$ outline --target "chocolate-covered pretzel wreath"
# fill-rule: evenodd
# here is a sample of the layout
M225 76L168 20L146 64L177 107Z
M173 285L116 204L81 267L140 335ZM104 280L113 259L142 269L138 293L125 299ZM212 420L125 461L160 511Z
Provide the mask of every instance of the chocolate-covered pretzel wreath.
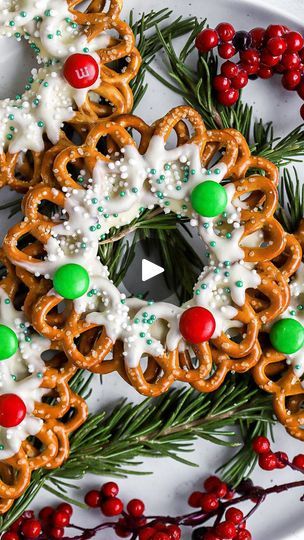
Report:
M277 205L277 169L265 159L252 157L244 138L233 130L207 130L199 114L187 106L174 109L150 127L136 116L126 115L101 122L90 131L83 145L67 147L53 156L53 165L44 171L56 179L58 189L40 186L28 193L23 202L24 221L11 229L5 239L4 248L9 259L16 266L19 277L34 291L26 301L28 315L35 329L66 354L73 364L103 374L116 370L142 394L155 396L165 392L175 380L187 382L201 391L210 392L220 385L229 371L246 372L256 365L261 355L259 329L282 314L289 302L288 269L292 265L285 260L289 247L286 234L274 216ZM191 226L198 228L207 262L194 288L193 298L180 307L164 302L142 301L122 295L108 277L108 271L98 257L99 242L115 239L115 229L128 225L144 211L152 208L190 218ZM43 211L45 201L54 208L51 216ZM129 133L137 131L138 144ZM171 141L175 132L176 143Z
M51 345L49 341L33 331L23 312L16 309L14 303L18 303L18 296L20 292L20 283L11 265L0 255L7 268L7 273L0 283L0 462L0 514L5 513L15 500L20 497L29 484L32 471L41 468L49 469L59 467L69 454L69 434L85 421L87 414L87 408L83 399L72 391L68 383L76 369L63 353L57 353L48 360L42 356L48 353Z
M102 118L131 111L133 103L133 96L129 83L135 76L140 66L141 61L131 28L119 18L123 0L110 0L108 9L104 0L92 1L84 12L80 10L82 2L78 0L46 0L42 2L28 2L28 0L6 0L5 7L0 16L0 36L15 37L16 41L27 40L36 57L39 68L33 68L23 91L13 99L3 99L0 106L0 187L7 184L13 189L23 192L40 181L40 167L44 150L51 144L65 145L65 135L62 129L64 125L69 125L81 134L85 133L92 124Z

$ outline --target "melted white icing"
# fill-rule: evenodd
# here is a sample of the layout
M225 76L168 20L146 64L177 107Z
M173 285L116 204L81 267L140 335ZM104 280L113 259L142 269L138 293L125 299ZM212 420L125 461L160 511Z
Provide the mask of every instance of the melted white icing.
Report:
M24 419L18 426L10 428L5 428L0 426L0 459L6 459L18 452L22 443L28 436L37 434L41 429L43 421L32 414L34 409L35 403L40 401L47 390L41 388L41 384L45 367L41 354L49 348L49 341L37 334L29 334L29 324L26 320L22 312L16 311L3 289L0 286L0 323L9 327L17 334L19 345L17 352L11 357L0 362L0 394L12 393L18 395L23 401L26 407L26 415Z
M100 77L90 88L76 89L69 85L62 74L63 64L68 56L76 52L89 53L99 63L99 57L95 52L109 44L109 36L104 32L88 43L85 27L77 25L68 9L67 0L0 0L0 36L11 37L18 40L25 39L36 54L37 64L41 66L39 69L33 68L27 85L23 94L13 99L6 98L0 101L0 152L8 149L11 153L29 150L42 151L44 147L43 135L46 133L51 142L55 144L58 140L60 129L65 121L70 120L74 115L74 110L83 104L89 91L100 85Z
M219 163L210 170L202 169L200 162L199 147L194 144L187 144L172 150L167 150L163 138L154 136L145 155L141 156L135 147L129 146L123 149L121 158L109 163L100 161L96 164L92 178L85 177L83 190L65 188L64 221L52 229L52 235L45 247L47 257L39 263L14 261L31 272L51 278L59 267L67 263L76 263L86 267L90 277L89 292L73 302L75 309L84 315L88 322L104 326L109 337L113 340L120 339L124 345L124 354L127 364L132 367L137 366L142 355L150 354L158 357L166 350L183 349L187 346L179 332L179 320L182 312L195 304L210 309L217 323L213 337L217 337L222 333L241 326L240 322L234 319L240 306L244 305L246 289L258 287L261 280L253 265L244 262L244 253L240 245L243 229L241 222L241 205L238 200L237 207L233 201L235 189L232 184L226 185L228 203L224 214L211 219L203 218L195 213L190 202L191 192L196 185L207 180L221 182L228 170L223 163ZM209 266L204 269L195 286L193 298L180 307L164 302L146 304L133 299L126 300L109 279L107 268L102 265L97 255L99 238L109 232L111 227L126 225L136 217L141 209L161 206L166 210L190 217L193 226L197 226L203 241L208 246ZM162 186L163 198L156 192L158 185Z

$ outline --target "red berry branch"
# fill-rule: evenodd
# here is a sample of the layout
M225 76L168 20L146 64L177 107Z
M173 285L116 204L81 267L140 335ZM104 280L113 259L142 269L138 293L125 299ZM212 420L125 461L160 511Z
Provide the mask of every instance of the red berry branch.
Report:
M248 84L248 80L260 78L267 79L277 74L281 75L282 86L289 91L296 90L300 98L304 101L304 40L301 34L283 25L271 25L266 28L255 28L249 31L236 31L230 23L223 22L217 25L216 29L206 28L197 35L195 44L200 54L206 53L217 47L219 56L225 60L221 67L221 73L215 76L213 80L213 86L219 103L226 106L232 106L239 99L239 90L243 88ZM301 115L304 120L304 103L300 110ZM238 59L234 61L229 60L238 54Z
M85 496L85 501L88 507L99 509L104 516L116 520L103 522L91 529L71 524L73 510L70 504L62 503L55 508L49 506L42 509L37 518L33 511L27 511L2 535L1 540L29 540L33 539L46 540L88 540L95 537L100 531L113 530L118 538L128 538L132 540L180 540L182 533L181 526L192 528L192 540L251 540L252 536L247 527L247 522L268 495L284 492L294 488L304 487L304 480L296 481L266 488L255 486L250 479L243 481L235 491L219 478L214 475L204 481L204 491L196 491L190 494L187 502L195 511L179 516L145 516L145 503L139 499L131 499L125 507L123 502L119 497L119 486L114 482L107 482L98 490L91 490ZM266 471L288 467L304 475L304 454L296 455L291 462L285 452L272 452L269 440L265 437L259 436L253 442L253 449L259 457L259 466ZM246 501L251 501L253 505L250 511L245 515L238 505ZM77 536L65 536L67 529L75 529Z

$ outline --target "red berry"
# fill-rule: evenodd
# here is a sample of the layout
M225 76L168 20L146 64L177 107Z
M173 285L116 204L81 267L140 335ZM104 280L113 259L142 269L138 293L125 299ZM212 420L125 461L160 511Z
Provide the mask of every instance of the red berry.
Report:
M265 29L261 27L257 27L253 29L250 32L252 39L252 46L258 49L261 48L262 45L264 40L265 34Z
M157 532L153 537L152 536L153 540L171 540L169 535L164 532Z
M212 313L208 310L199 306L195 306L187 309L182 313L179 323L179 330L183 337L188 343L195 344L201 343L209 340L212 336L214 332L216 323Z
M221 481L217 488L214 489L213 492L216 496L217 498L221 499L225 498L227 494L228 488L227 484Z
M218 33L214 30L210 28L206 28L200 32L196 38L195 43L196 48L197 48L200 53L205 53L209 51L218 45L219 39Z
M277 461L277 467L278 469L282 469L286 467L287 465L288 459L288 455L284 452L278 451L280 452L275 452L275 454Z
M295 31L292 31L285 34L284 37L288 51L295 52L301 50L304 44L304 42L303 38L301 34Z
M71 505L67 503L61 503L57 506L57 510L63 512L67 513L70 517L71 517L73 513L73 509Z
M22 524L24 520L24 519L21 515L18 519L13 522L9 529L10 531L15 532L19 532Z
M0 395L0 426L7 428L15 427L21 423L25 417L26 413L26 407L24 402L17 394L10 393Z
M107 499L101 503L101 510L104 515L108 517L111 517L119 515L123 510L123 505L122 501L118 498L114 497Z
M208 531L204 534L203 539L204 540L220 540L218 536L216 536L212 531Z
M272 77L273 76L273 72L271 68L267 67L260 67L259 71L257 73L260 78L264 79L268 79Z
M127 506L127 510L130 515L134 517L138 517L142 516L145 510L145 506L143 501L139 499L134 499L130 500Z
M227 521L223 521L216 526L215 531L218 536L222 539L232 540L232 539L236 538L237 534L237 531L235 525L231 522Z
M221 74L231 79L232 79L237 76L239 72L239 69L236 63L229 61L227 61L223 63L221 67Z
M232 44L227 43L223 43L218 46L218 52L220 57L224 59L229 59L233 57L236 53L236 49L235 48Z
M68 83L74 88L80 89L87 88L94 85L98 78L100 73L99 66L97 62L94 57L88 54L76 53L69 56L66 60L64 64L63 71L64 76Z
M101 488L101 494L105 497L115 497L118 495L119 491L119 486L114 482L106 482Z
M181 536L181 530L179 526L175 525L169 525L167 528L167 530L171 539L172 540L180 540Z
M263 470L270 471L275 469L277 465L277 460L275 454L271 452L270 452L266 454L260 454L259 459L259 465Z
M228 508L225 514L225 517L227 521L230 521L236 525L239 525L242 521L244 517L243 512L237 508L233 507L229 507L231 508Z
M292 70L285 73L282 78L282 84L285 89L290 90L294 90L299 84L301 80L301 74L299 70Z
M226 77L222 75L218 75L214 77L212 84L213 84L213 88L218 91L223 91L229 89L231 85L231 80Z
M266 50L263 50L261 54L260 60L261 64L266 66L268 67L272 67L276 65L279 62L281 57L279 56L274 56Z
M259 70L259 64L254 64L244 63L242 62L241 64L242 70L246 71L247 75L256 75Z
M222 482L219 477L215 476L211 476L207 478L204 483L204 487L207 492L214 492L222 483Z
M57 540L63 538L64 534L64 529L62 528L56 527L52 527L49 532L50 535L52 539Z
M260 454L269 453L270 449L270 444L269 439L263 436L258 436L253 440L252 445L253 451L258 454Z
M266 30L266 38L270 39L271 38L275 37L279 37L283 36L286 32L286 31L283 25L269 25Z
M155 532L155 528L151 527L147 527L139 531L139 536L138 534L139 540L152 540L154 536Z
M225 91L221 92L218 93L217 98L218 102L223 105L226 106L231 106L235 104L239 97L239 91L236 89L232 88Z
M200 506L201 498L203 494L202 492L196 491L190 495L188 499L188 503L191 507L195 508L199 508Z
M101 499L100 492L96 490L90 490L85 496L85 502L88 506L92 508L96 508L100 506Z
M270 53L274 56L279 56L283 54L286 51L287 47L286 41L283 38L279 37L275 37L270 39L267 43L267 48Z
M288 52L288 51L283 54L281 62L284 67L288 70L292 70L298 68L300 64L300 59L299 55L295 52Z
M297 88L297 92L299 96L303 101L304 99L304 80L303 78Z
M297 455L293 458L292 463L294 466L301 470L304 470L304 454L301 454Z
M252 536L250 532L248 530L244 529L244 530L239 531L237 536L236 539L237 540L252 540Z
M208 513L213 511L217 509L219 505L218 499L216 495L213 493L205 493L201 495L200 505L201 507L204 512Z
M52 522L55 527L59 527L59 528L68 526L70 522L70 516L66 512L56 511L55 512L52 518Z
M241 51L240 54L241 63L248 64L254 64L254 65L258 64L260 60L260 56L258 52L254 49L247 49L249 50Z
M224 42L228 42L232 40L235 34L235 29L230 23L224 22L222 23L221 23L216 26L216 30L220 39Z
M225 500L231 500L233 499L235 495L235 491L233 489L229 489L228 487L228 490L225 496L224 497Z
M42 530L40 521L36 519L28 519L23 522L21 529L24 536L32 539L33 538L38 538Z
M51 518L54 513L54 509L50 506L49 506L42 508L39 513L39 517L42 521L46 522Z
M248 74L246 70L240 70L238 75L232 80L232 84L233 88L238 89L244 88L248 83Z
M20 539L19 535L15 532L6 532L1 536L1 540L18 540Z
M125 518L122 518L118 520L118 523L116 527L115 528L115 532L118 537L123 538L127 538L132 534L131 530L128 529L127 523Z

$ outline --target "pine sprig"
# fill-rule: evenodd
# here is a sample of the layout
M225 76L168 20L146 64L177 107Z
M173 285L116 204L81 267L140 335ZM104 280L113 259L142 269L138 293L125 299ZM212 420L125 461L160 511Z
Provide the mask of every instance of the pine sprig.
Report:
M277 216L286 231L291 233L295 232L298 228L302 219L304 218L304 186L299 177L297 170L293 167L293 177L289 169L284 169L279 192L280 200L280 206L277 212Z
M197 466L183 456L193 450L193 443L199 438L227 447L240 447L244 438L247 444L239 450L237 463L241 462L241 466L228 464L222 472L226 480L236 485L250 472L254 458L253 453L249 451L251 438L257 434L264 434L274 421L270 397L252 385L249 377L229 376L224 384L216 391L210 394L198 393L191 389L176 389L157 399L147 399L135 406L131 403L121 402L108 414L102 410L93 415L70 438L71 450L69 459L58 469L52 471L38 470L33 473L30 486L0 521L0 532L9 526L29 505L42 486L66 501L72 500L66 495L67 487L76 487L71 481L78 480L88 473L99 475L124 476L131 474L149 474L137 470L141 458L146 457L160 458L167 457L188 465ZM87 391L87 379L78 373L73 383L73 387ZM73 504L83 505L73 500ZM242 431L241 437L238 430Z

